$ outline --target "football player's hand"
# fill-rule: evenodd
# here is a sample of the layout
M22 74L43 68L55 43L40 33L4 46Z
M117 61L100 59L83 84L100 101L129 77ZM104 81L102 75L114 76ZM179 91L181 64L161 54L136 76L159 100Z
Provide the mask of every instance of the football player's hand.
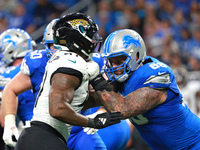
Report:
M90 83L95 91L105 91L103 90L109 91L113 91L113 87L112 89L111 85L109 85L105 79L102 74L99 74L91 80L90 79Z
M87 61L87 71L89 75L89 79L90 81L96 77L99 73L100 71L99 70L99 66L96 62L91 59L88 63Z
M87 133L86 134L90 135L91 133L91 135L95 134L98 130L98 129L87 127L83 127L83 131ZM92 118L97 117L95 116L104 112L102 111L98 111L90 115L87 115L87 117Z
M19 133L15 123L15 116L13 115L6 115L5 118L5 123L4 128L3 139L6 145L13 147L15 146L19 136Z
M88 127L89 127L97 129L105 128L105 127L118 123L120 123L123 118L123 115L119 112L110 112L106 113L99 114L93 119L89 118Z

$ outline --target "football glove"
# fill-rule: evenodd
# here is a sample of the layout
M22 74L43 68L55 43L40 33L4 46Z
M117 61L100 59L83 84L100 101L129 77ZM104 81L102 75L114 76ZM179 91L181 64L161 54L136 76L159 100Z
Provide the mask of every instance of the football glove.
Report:
M6 145L13 147L15 146L19 136L19 133L17 127L16 128L15 116L11 114L7 115L5 117L4 131L3 135L3 139Z
M108 91L113 91L113 89L104 78L102 75L103 74L100 74L98 75L90 81L90 83L96 92L97 91L101 91L105 90Z
M85 134L91 135L95 134L98 130L98 129L87 127L82 127L84 128L83 131L87 133ZM104 112L102 111L98 111L90 115L87 115L87 117L92 118L97 117L95 116Z
M105 127L118 123L120 123L123 118L123 115L119 112L110 112L106 113L98 114L94 119L90 118L89 117L88 127L94 128L97 129L105 128Z

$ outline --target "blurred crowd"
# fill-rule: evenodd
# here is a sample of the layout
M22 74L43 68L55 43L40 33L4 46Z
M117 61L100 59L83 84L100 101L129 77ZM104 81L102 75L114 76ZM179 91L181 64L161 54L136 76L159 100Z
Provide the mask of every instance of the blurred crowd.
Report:
M96 11L93 16L94 21L99 25L101 35L104 39L113 31L118 29L127 28L133 29L139 33L143 38L145 42L147 50L147 55L155 57L169 65L173 70L180 89L188 106L194 113L200 117L200 0L94 0L95 5L87 6L90 7L95 7ZM20 28L27 31L30 35L40 27L46 24L55 18L59 18L64 11L79 2L81 0L4 0L0 0L0 33L10 28Z
M93 18L100 28L101 35L104 39L114 30L122 28L130 28L135 30L142 36L145 41L148 52L148 55L156 57L168 64L176 67L181 64L189 71L200 71L200 65L198 62L200 61L200 0L95 0L96 12L93 17ZM9 28L20 28L26 31L30 34L53 19L60 17L62 12L79 2L80 0L37 0L1 0L0 5L0 33ZM179 63L176 57L180 58Z
M53 19L55 18L59 18L62 12L69 8L78 2L79 0L50 0L1 0L0 3L0 32L2 32L9 28L20 28L27 31L30 35L32 33L40 27L47 24L48 23Z

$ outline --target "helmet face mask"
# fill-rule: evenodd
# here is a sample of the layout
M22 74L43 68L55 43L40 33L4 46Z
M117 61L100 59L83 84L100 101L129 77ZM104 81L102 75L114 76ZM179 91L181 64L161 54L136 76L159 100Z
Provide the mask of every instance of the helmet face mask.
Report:
M26 32L24 30L18 29L12 28L14 29L9 29L3 32L0 36L0 50L2 54L1 63L1 65L3 65L6 67L10 65L16 58L20 58L23 57L29 52L33 50L33 47L30 35Z
M53 30L52 28L55 23L58 19L54 19L46 26L43 37L43 42L42 42L45 47L47 54L48 58L49 58L51 57L53 53L55 53L56 50L54 50L50 48L50 44L53 44L54 43L53 36Z
M98 27L90 17L84 14L80 13L73 13L62 17L61 19L56 22L53 28L54 32L54 42L56 46L60 45L65 47L65 49L61 48L63 50L68 50L76 52L82 53L87 57L89 57L89 54L93 52L98 44L102 41L102 38L99 36L98 31Z
M130 66L127 64L129 63L131 59L130 56L123 52L118 52L120 53L112 53L106 61L104 70L110 81L119 80L121 79L119 78L125 78L123 77L124 75L125 74L129 74L131 70L130 71ZM117 66L113 66L113 63L111 59L113 58L120 57L122 58L122 56L126 56L124 58L126 59L122 61L124 62L122 63L116 63L118 64ZM115 73L116 71L120 70L122 71L122 74L119 75Z
M138 33L132 30L128 29L122 29L124 30L119 30L112 33L108 36L104 44L104 58L107 60L105 61L108 62L110 58L116 57L124 55L127 56L126 61L125 59L124 63L114 67L106 63L105 69L104 70L107 75L109 80L112 81L118 80L116 81L122 82L126 80L130 74L132 72L136 70L142 63L145 60L146 56L146 48L143 40ZM119 69L119 68L123 68L123 73L120 75L115 74L115 71Z

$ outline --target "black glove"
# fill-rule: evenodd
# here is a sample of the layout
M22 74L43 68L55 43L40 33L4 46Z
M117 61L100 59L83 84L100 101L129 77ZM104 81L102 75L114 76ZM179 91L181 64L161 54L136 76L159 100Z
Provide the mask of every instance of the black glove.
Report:
M104 128L111 125L118 123L120 123L123 118L123 115L119 112L110 112L106 113L99 114L93 119L89 118L88 127L95 128L99 129Z
M110 84L108 85L111 85L113 89L113 91L117 93L122 86L123 82L113 81L108 83Z
M113 91L112 87L109 85L102 75L103 74L99 74L99 75L95 77L95 78L90 81L90 83L93 87L95 91L103 91L104 90L109 91Z

